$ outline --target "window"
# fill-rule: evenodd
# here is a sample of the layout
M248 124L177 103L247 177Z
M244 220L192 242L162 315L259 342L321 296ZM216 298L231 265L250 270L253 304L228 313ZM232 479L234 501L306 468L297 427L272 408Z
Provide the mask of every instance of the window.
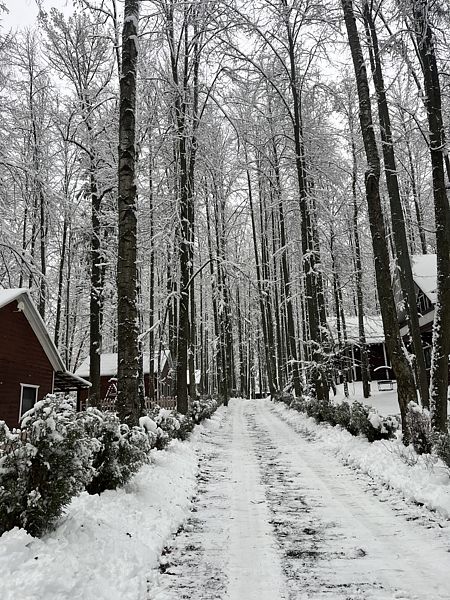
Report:
M20 417L21 417L29 410L33 407L36 402L39 386L31 385L21 384L21 394Z

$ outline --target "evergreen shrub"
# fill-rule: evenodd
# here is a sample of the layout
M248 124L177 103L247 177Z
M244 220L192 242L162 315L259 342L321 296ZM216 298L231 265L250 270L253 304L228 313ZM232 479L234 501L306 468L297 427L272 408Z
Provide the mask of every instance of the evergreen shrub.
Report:
M360 434L364 436L371 442L378 440L393 438L399 426L398 420L394 417L389 416L385 417L381 415L372 407L366 406L359 402L354 402L351 404L346 401L336 404L328 399L320 401L313 398L304 397L292 399L289 403L281 399L286 405L299 412L303 412L312 417L318 422L327 422L334 426L339 425L354 435Z
M435 454L444 462L446 466L450 468L450 437L449 433L438 432L434 432L432 437L433 441L433 446Z
M219 403L208 397L194 402L189 415L185 416L158 407L152 412L153 418L147 416L141 417L139 427L129 427L121 423L115 413L89 408L85 411L77 413L73 402L68 398L62 400L50 394L24 415L21 430L11 430L0 420L0 535L15 527L23 528L36 537L41 535L53 527L72 498L85 489L91 494L101 493L105 490L121 487L148 461L152 448L164 449L172 438L186 439L196 423L211 416Z
M166 448L170 442L170 440L176 437L181 425L181 415L174 411L160 407L157 405L146 414L154 421L157 427L156 434L156 439L155 446L158 450L162 450Z
M40 535L51 528L73 496L83 490L93 476L92 458L98 444L88 437L82 423L77 419L74 404L70 400L58 401L54 395L48 395L25 414L22 420L22 431L18 430L10 431L4 422L0 422L0 534L15 527L22 527L33 535Z
M84 413L80 413L79 417L89 435L96 443L92 463L94 474L91 480L85 487L89 494L98 494L108 489L114 489L124 486L141 467L145 463L149 461L149 453L156 443L157 437L153 432L137 426L130 428L127 424L122 424L116 414L111 412L103 412L94 408L89 408Z
M218 406L218 401L211 397L207 396L201 397L193 401L190 408L189 415L193 420L197 424L206 419L210 418L215 411L217 410Z
M352 420L352 414L350 404L344 401L340 403L335 405L334 412L334 418L335 424L340 426L348 431L353 435L357 435L358 432Z
M410 441L415 451L419 454L429 454L432 452L433 444L433 438L431 424L430 414L428 410L421 407L417 404L413 402L409 402L406 419L410 437Z

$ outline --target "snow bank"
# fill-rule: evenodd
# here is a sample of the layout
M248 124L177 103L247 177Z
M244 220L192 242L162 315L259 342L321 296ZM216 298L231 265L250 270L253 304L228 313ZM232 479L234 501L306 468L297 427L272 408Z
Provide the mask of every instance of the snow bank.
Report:
M399 439L378 441L370 443L363 437L355 437L338 426L334 427L324 424L317 424L313 419L286 407L280 403L275 404L271 403L272 409L281 417L300 431L304 431L322 451L330 452L338 457L345 463L362 471L383 484L398 491L408 500L425 505L428 509L436 510L443 518L450 519L450 471L439 459L426 455L419 456L411 447L406 448Z
M67 510L65 518L56 530L41 539L34 538L20 528L7 532L0 538L0 600L141 600L147 597L147 574L158 565L159 557L167 539L181 524L188 514L196 484L197 462L196 450L207 431L217 429L224 411L220 409L209 421L196 427L189 442L173 441L165 452L152 451L152 464L144 466L125 488L93 496L84 493L72 501Z

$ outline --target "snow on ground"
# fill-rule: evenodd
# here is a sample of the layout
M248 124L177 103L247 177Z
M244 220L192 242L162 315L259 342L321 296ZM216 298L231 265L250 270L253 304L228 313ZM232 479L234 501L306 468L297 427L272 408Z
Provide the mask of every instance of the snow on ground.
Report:
M196 451L220 424L225 409L221 408L210 421L196 428L189 442L173 441L167 451L153 451L151 464L143 468L124 489L91 496L85 493L72 501L62 522L56 530L41 539L37 539L18 529L5 533L0 539L0 600L140 600L146 598L148 573L158 564L159 557L168 537L175 532L189 513L192 497L196 488L198 461Z
M19 529L5 534L0 539L0 600L305 600L309 599L340 600L448 600L450 585L450 478L442 464L416 455L396 441L369 443L335 427L316 424L311 418L266 400L232 400L227 409L221 408L209 423L196 429L190 443L173 443L167 452L154 453L154 464L142 469L126 489L95 496L84 494L72 502L59 529L38 541Z
M394 384L394 389L387 391L379 391L376 380L370 383L371 389L371 396L367 399L363 399L362 382L358 381L348 384L349 392L348 402L359 401L363 403L375 407L383 416L399 414L399 407L397 397L397 387L395 382ZM330 393L330 399L343 400L345 399L343 383L337 386L337 393L335 397L331 391Z
M300 600L313 598L332 600L441 600L448 599L450 534L449 523L422 507L406 502L399 495L342 462L339 446L368 455L374 447L373 462L380 459L376 445L354 438L338 429L317 425L310 419L266 400L258 401L232 400L225 420L202 458L202 479L187 526L167 546L160 566L150 580L148 600L176 600L180 599L213 600ZM404 483L408 473L420 488L420 477L431 476L424 466L407 469L397 455L390 453L390 460L396 464L396 476ZM442 475L440 486L448 499L448 477ZM439 477L436 472L434 484L437 490Z
M314 420L301 413L287 408L280 403L272 407L273 412L294 427L299 434L314 438L316 448L321 452L335 456L346 464L359 470L368 475L373 479L399 492L407 500L421 504L438 513L441 518L450 520L450 471L440 460L428 455L418 456L411 447L406 448L399 440L383 440L371 443L361 436L355 437L338 426L334 427L326 424L317 424Z
M379 391L377 381L370 382L371 390L371 396L367 399L363 398L362 383L361 381L349 383L349 396L348 401L352 402L356 400L368 405L375 407L383 416L400 414L397 396L397 385L395 381L393 385L394 389L387 391ZM343 383L337 386L337 393L335 397L330 391L330 398L337 400L341 400L345 399ZM450 413L450 402L449 404L449 415ZM450 386L449 388L449 398L450 396Z
M184 529L165 550L160 567L154 571L149 587L149 600L177 600L182 599L211 600L215 599L244 600L278 600L287 599L281 561L281 554L274 536L270 510L265 495L265 489L260 482L261 472L246 423L241 413L242 401L232 399L225 421L210 442L210 447L205 446L201 461L202 478L194 503L192 514Z

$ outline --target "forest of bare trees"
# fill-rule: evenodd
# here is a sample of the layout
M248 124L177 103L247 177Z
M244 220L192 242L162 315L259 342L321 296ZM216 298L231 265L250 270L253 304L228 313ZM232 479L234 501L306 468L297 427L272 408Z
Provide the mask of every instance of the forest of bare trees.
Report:
M36 27L11 32L3 23L0 42L0 206L0 287L30 287L36 304L70 370L74 372L86 356L90 356L91 405L100 404L100 353L118 352L118 410L123 421L137 422L142 404L142 352L155 356L170 350L172 393L182 414L197 394L217 394L226 405L230 397L295 393L326 401L339 381L347 387L354 375L346 321L357 321L360 371L366 398L370 392L365 317L381 315L389 360L398 388L399 407L405 434L408 402L413 401L430 408L433 427L447 432L448 355L450 350L450 164L447 148L450 120L449 38L450 10L443 2L428 0L124 0L76 0L70 17L43 4ZM410 256L437 254L437 296L430 359L425 355ZM406 314L407 334L402 333L399 313Z

